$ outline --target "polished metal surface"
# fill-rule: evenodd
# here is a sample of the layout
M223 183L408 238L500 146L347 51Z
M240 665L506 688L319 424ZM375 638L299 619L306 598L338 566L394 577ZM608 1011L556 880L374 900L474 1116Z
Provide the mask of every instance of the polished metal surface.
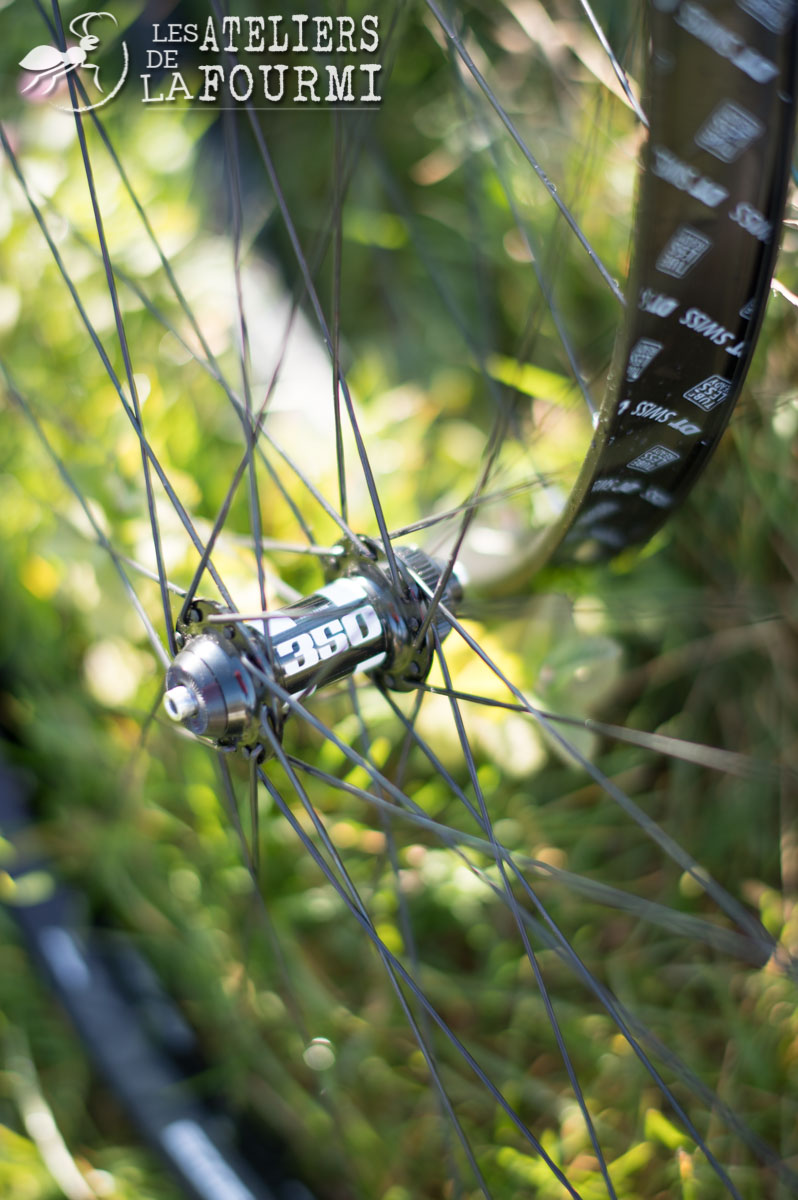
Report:
M177 629L182 646L167 670L164 706L169 719L219 747L251 751L260 742L262 721L268 716L278 733L287 710L286 695L303 698L321 688L360 672L368 673L383 688L410 691L426 678L433 662L436 643L449 634L450 623L439 609L423 631L426 616L446 564L413 547L395 550L398 588L385 556L375 541L361 540L366 552L347 548L330 560L330 580L315 593L282 609L245 620L211 602L194 600ZM450 613L462 602L462 584L456 572L451 572L440 600Z

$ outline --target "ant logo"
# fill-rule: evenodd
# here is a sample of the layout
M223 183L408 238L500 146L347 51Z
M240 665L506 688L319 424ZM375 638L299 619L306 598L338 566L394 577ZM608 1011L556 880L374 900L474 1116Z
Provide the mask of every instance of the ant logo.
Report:
M33 78L22 90L23 95L44 84L38 95L47 96L52 92L57 82L79 68L94 72L94 84L98 91L103 92L99 77L99 65L88 61L88 56L100 45L100 38L88 31L89 22L95 19L108 17L118 26L117 19L111 13L93 11L74 17L69 26L70 32L79 39L79 44L62 51L50 45L40 45L31 50L19 64L22 69L33 74ZM120 78L111 92L102 100L94 104L72 107L62 110L84 113L103 106L116 96L126 79L129 66L129 56L126 44L123 40L121 47L123 58L123 66Z

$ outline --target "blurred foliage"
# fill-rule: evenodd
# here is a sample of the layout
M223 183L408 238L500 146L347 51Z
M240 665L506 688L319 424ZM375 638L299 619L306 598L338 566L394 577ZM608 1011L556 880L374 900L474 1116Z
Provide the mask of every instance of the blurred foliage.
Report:
M66 876L80 883L97 915L131 931L198 1032L211 1067L196 1084L285 1135L322 1196L403 1200L476 1193L458 1147L381 962L268 793L259 793L263 899L255 897L212 754L168 728L157 714L162 674L102 541L153 568L138 442L7 161L0 172L0 357L17 391L4 387L0 479L3 592L0 716L17 760L36 771L42 835ZM611 299L567 240L540 186L464 85L423 5L401 7L379 113L265 112L259 118L340 347L391 529L464 503L482 460L501 396L512 417L492 488L543 478L565 486L589 432L512 210L515 205L597 393L607 366L617 317ZM652 546L601 569L549 569L531 598L481 603L468 624L487 651L545 709L693 740L796 769L795 433L798 429L795 312L783 293L773 295L762 343L738 417L696 495ZM479 786L501 842L529 866L528 878L589 969L758 1134L796 1165L798 1037L794 988L772 963L750 963L694 939L690 918L729 927L690 875L682 874L548 737L522 715L463 705ZM397 954L586 1200L606 1193L513 917L472 869L430 832L306 774L302 780L388 948ZM531 3L469 8L471 49L616 276L625 274L637 133L627 110L594 81L573 5L551 4L548 26ZM244 450L239 422L173 289L90 119L87 134L149 441L204 539ZM795 953L798 874L794 788L774 771L741 778L564 726L563 732ZM226 119L179 107L165 114L121 98L101 115L222 373L240 386L229 189L232 150ZM329 498L338 495L329 414L332 384L286 232L245 122L239 122L243 257L255 403L260 404L280 355L293 294L301 301L266 429ZM539 940L537 955L622 1200L721 1195L719 1184L597 1001ZM47 1106L96 1194L165 1197L170 1194L97 1087L4 921L0 989L6 1029L24 1030ZM48 106L9 102L6 129L68 272L120 378L125 377L73 124ZM435 821L476 837L479 828L425 756L403 750L403 730L387 702L364 682L314 698L314 710L344 742L369 755ZM563 1191L442 1036L433 1036L438 1068L494 1195L559 1197ZM302 535L283 488L322 546L338 531L269 442L257 476L264 537L296 543ZM23 1128L8 1064L0 1077L0 1183L15 1200L44 1200L54 1188ZM745 1197L779 1196L778 1183L671 1071L674 1087ZM213 558L240 606L259 605L246 485L236 495ZM475 797L446 699L426 698L417 725L457 784ZM21 0L4 7L3 98L13 95L17 60L44 36L35 6ZM286 748L349 786L369 788L368 774L297 722L286 728ZM314 559L282 551L268 555L270 602L317 587L323 577ZM171 579L186 586L197 557L160 487L157 510ZM506 699L496 680L453 635L443 649L457 688ZM501 512L508 529L547 515L547 488L531 486ZM366 490L348 437L350 522L374 531ZM339 284L329 214L336 209L336 155L348 165ZM788 228L778 272L786 289L798 290L798 233ZM268 771L306 835L315 833L282 771ZM162 630L156 585L130 571L145 610ZM132 45L145 36L134 3L114 7ZM579 881L622 889L627 906L604 906ZM249 830L245 764L232 763L244 827ZM484 848L467 852L490 886L500 878ZM99 538L53 459L62 460L101 534ZM661 922L644 920L646 900L665 907ZM200 4L180 4L176 19L196 18ZM596 6L615 25L620 5Z

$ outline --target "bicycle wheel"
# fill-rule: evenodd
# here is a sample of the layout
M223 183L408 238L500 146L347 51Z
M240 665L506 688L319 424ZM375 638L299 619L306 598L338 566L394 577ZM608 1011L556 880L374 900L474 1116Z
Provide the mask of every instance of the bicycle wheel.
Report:
M251 28L219 34L227 9L188 4L178 9L180 80L146 71L82 120L22 102L4 138L8 199L18 217L4 249L16 279L39 272L58 299L42 321L40 287L7 297L15 343L4 359L18 474L35 496L20 512L20 571L28 591L68 618L67 662L81 664L108 740L38 692L33 743L124 777L115 804L80 772L89 799L78 817L66 795L50 806L51 838L61 857L136 930L213 1052L214 1079L293 1138L331 1195L408 1196L788 1195L795 1191L790 918L775 884L790 888L788 772L758 758L773 743L768 725L741 730L725 695L767 688L715 611L686 617L691 639L673 634L674 589L703 557L718 596L728 575L717 524L674 535L679 574L665 574L658 556L596 576L558 566L546 578L580 599L483 600L434 556L469 533L472 577L500 558L503 593L562 545L586 559L648 536L681 497L719 436L743 377L769 285L786 170L794 62L793 5L653 5L653 61L643 102L664 115L662 140L647 140L637 208L632 203L641 130L634 84L648 55L636 21L608 5L604 23L615 59L567 6L529 4L451 14L432 5L380 15L381 38L350 13L331 20L340 71L356 27L373 70L353 105L273 100L280 73L236 72ZM113 80L155 44L143 16L109 40L98 77ZM13 32L15 62L38 40L57 46L60 11L32 5ZM284 71L298 91L310 60L322 81L328 61L292 28ZM60 108L86 108L99 94L73 70L56 96ZM632 228L637 230L626 319L619 298ZM203 53L219 62L212 97L201 102ZM706 732L734 750L697 746L691 723L700 712ZM596 705L631 731L584 717ZM630 665L620 674L617 627L623 628ZM542 532L522 551L515 535L533 525ZM170 713L157 718L167 664ZM661 637L658 678L644 664ZM422 536L430 554L398 548ZM781 383L778 353L765 386ZM58 361L59 404L49 403Z

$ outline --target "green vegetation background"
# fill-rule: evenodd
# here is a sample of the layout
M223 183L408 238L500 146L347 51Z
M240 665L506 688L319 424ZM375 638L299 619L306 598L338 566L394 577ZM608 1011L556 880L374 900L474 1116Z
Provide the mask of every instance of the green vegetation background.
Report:
M267 938L258 937L249 877L223 804L212 756L150 719L161 688L160 673L114 574L36 432L65 460L120 552L141 558L147 530L137 446L6 161L0 171L0 358L39 423L32 426L9 387L0 387L0 569L2 576L0 715L13 758L35 778L43 841L101 916L131 930L199 1032L211 1066L201 1085L279 1129L322 1194L401 1200L456 1194L446 1182L445 1137L420 1058L374 957L266 796L260 802L264 889L291 987ZM541 310L503 180L536 236L590 376L598 387L612 344L615 312L556 227L528 170L471 111L422 6L407 6L382 112L363 126L367 165L352 178L343 222L342 349L394 526L464 501L494 413L485 375L514 382L514 426L498 480L511 487L527 468L516 449L553 419L566 431L536 462L556 480L582 437L551 320ZM761 345L735 421L697 493L650 548L605 567L547 574L532 599L480 604L472 627L530 693L551 710L676 736L796 770L796 329L798 238L789 221ZM746 965L620 910L603 908L557 880L539 886L588 964L747 1121L796 1165L798 1034L794 989L771 964ZM461 1035L480 1048L510 1098L588 1198L604 1193L520 944L454 857L395 821L393 831L427 989ZM134 1198L175 1195L160 1166L141 1149L28 963L9 916L0 914L0 1192L17 1200L59 1195L24 1112L45 1103L91 1194ZM580 731L573 738L794 953L798 942L798 845L794 776L773 770L729 775ZM505 843L518 853L726 926L703 895L624 821L590 782L523 721L482 714L472 730L480 782ZM638 137L620 104L602 99L581 54L520 35L516 5L470 12L482 62L612 267L622 276L628 244L629 171ZM145 426L192 513L208 528L240 453L240 432L219 390L153 319L134 289L141 285L180 331L182 315L95 138L93 147L136 372L146 379ZM230 315L192 263L229 262L224 125L201 112L154 113L121 101L107 112L107 127L225 367L237 371ZM626 1199L718 1194L705 1166L604 1016L547 951L540 953L590 1107L601 1115L618 1193ZM15 98L17 63L41 34L34 4L2 4L2 92L7 132L118 370L121 364L70 118ZM331 166L362 126L324 114L272 113L262 121L304 244L311 247L335 202ZM408 954L381 820L345 794L309 785L390 949ZM442 1051L447 1078L498 1197L561 1194L458 1063ZM291 253L274 201L243 129L244 262L291 291ZM727 1157L745 1197L781 1194L710 1116L701 1127ZM236 582L252 575L245 488L240 490L219 555ZM406 785L435 818L463 822L429 764L410 762ZM374 759L397 765L396 722L377 698L363 694ZM309 735L291 731L291 748L359 787L368 781ZM345 696L317 702L341 739L362 747L362 733ZM265 534L296 541L297 528L262 478ZM316 565L279 553L269 561L301 593L320 583ZM175 578L186 584L193 562L166 510L162 520ZM434 716L427 732L449 769L468 779L449 734ZM455 647L446 646L462 687L490 687ZM335 255L329 250L316 269L320 293L332 312ZM295 494L321 543L336 536L310 498ZM571 6L549 5L552 29L575 39ZM113 6L134 45L136 4ZM10 904L27 902L1 870L0 891ZM539 513L540 494L524 493L521 518ZM369 512L356 486L351 503L365 529ZM157 591L144 583L141 592L157 624ZM317 479L335 494L333 458Z

